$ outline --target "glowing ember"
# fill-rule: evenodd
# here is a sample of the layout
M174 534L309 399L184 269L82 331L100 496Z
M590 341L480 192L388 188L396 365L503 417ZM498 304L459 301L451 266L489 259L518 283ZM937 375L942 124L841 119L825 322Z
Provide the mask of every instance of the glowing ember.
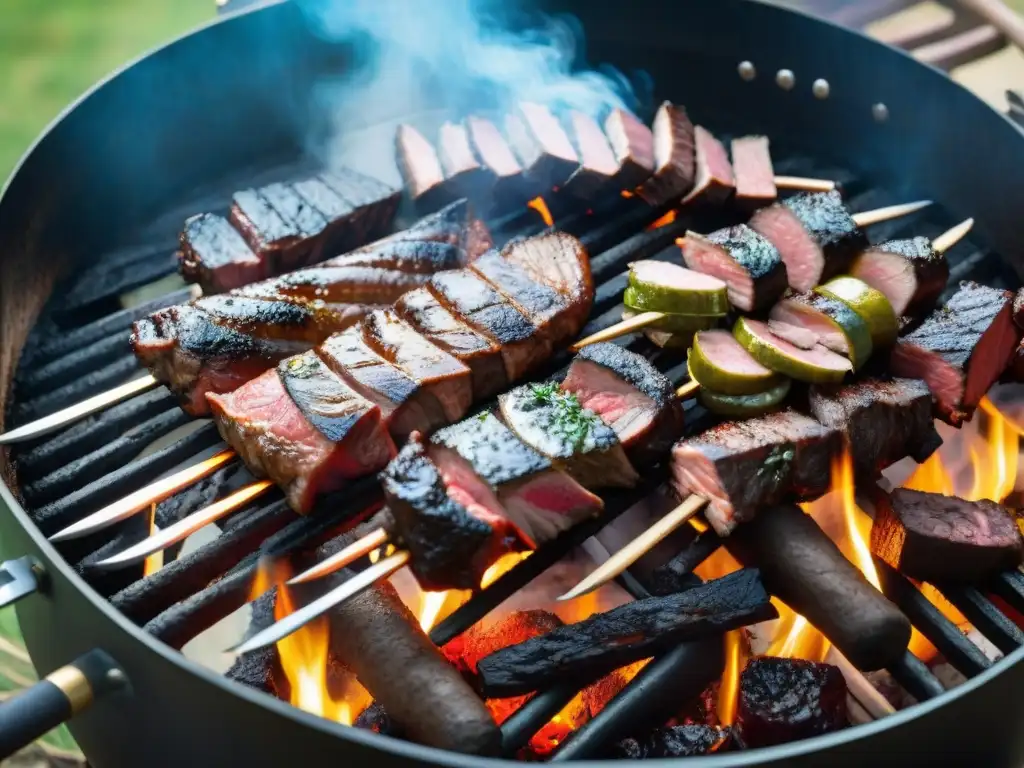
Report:
M547 226L553 226L554 220L546 203L542 197L538 196L527 203L528 207L533 209L538 212Z
M646 229L649 230L654 230L672 223L677 220L677 211L673 209L668 212L650 224Z
M160 550L147 557L144 561L143 568L143 575L148 576L154 573L162 567L164 563L164 551ZM156 504L153 503L149 515L149 535L151 536L158 532L156 524Z
M630 190L622 190L620 194L622 197L627 199L635 197L635 193Z
M718 696L717 711L718 719L723 726L729 726L734 725L738 704L739 679L745 660L741 651L742 641L741 630L731 630L725 634L723 639L725 651L725 665Z

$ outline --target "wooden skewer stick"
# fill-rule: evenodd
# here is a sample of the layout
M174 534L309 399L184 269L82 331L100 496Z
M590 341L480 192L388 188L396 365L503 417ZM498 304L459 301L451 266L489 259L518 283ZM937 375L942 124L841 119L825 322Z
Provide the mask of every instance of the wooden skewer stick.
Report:
M691 380L682 385L676 390L676 394L679 399L684 400L694 397L699 389L700 385L695 379L691 379Z
M155 387L158 383L153 376L147 375L101 393L61 410L0 435L0 445L17 443L45 435L115 404Z
M128 518L171 496L212 473L236 455L233 450L225 450L193 466L184 469L170 476L155 482L109 505L49 537L51 542L59 542L78 538L107 527L112 524Z
M808 192L828 192L833 190L837 187L835 181L830 180L791 176L774 176L774 182L776 187L782 189L802 190Z

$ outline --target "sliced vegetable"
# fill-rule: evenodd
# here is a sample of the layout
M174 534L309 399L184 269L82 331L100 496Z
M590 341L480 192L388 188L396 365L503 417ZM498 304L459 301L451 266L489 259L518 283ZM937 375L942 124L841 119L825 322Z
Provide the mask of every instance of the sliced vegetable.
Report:
M717 278L689 270L676 264L650 260L644 260L630 264L629 281L622 301L630 308L639 311L658 311L689 315L720 316L725 315L729 309L726 284Z
M690 376L714 391L727 395L745 395L763 392L777 385L783 378L754 359L732 334L725 330L710 330L697 333L693 345L688 354L688 366Z
M872 341L875 349L886 348L895 343L898 333L899 323L892 306L884 294L861 280L847 276L832 279L814 290L818 293L842 301L857 313L868 325Z
M778 302L770 312L770 321L804 328L812 332L819 343L831 350L847 357L856 371L870 358L873 347L871 332L867 322L847 304L840 300L824 294L814 293L804 293L795 295Z
M763 415L777 409L782 404L789 392L791 384L790 379L784 378L770 389L759 393L743 395L731 395L707 389L702 385L698 395L701 404L714 413L724 416L746 418Z
M801 349L787 341L772 334L765 322L740 317L734 328L734 335L742 346L763 366L801 381L812 383L839 383L852 368L850 361L820 345L810 350Z

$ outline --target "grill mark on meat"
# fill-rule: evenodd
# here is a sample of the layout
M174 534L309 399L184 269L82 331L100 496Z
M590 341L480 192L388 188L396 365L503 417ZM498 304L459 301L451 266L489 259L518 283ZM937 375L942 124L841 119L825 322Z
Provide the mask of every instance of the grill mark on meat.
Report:
M583 112L572 110L569 115L573 141L580 163L579 167L566 183L563 189L569 194L584 200L589 200L609 184L611 180L620 170L610 143L596 120Z
M884 469L908 455L921 464L941 445L942 440L934 426L931 395L924 381L913 379L867 379L836 388L816 386L811 388L809 396L810 411L817 420L826 426L840 431L845 435L855 470L859 477L873 478Z
M652 465L663 458L664 454L683 431L684 421L683 409L668 378L643 357L612 343L598 343L584 348L574 359L562 384L563 389L574 394L583 407L596 413L613 428L631 463L640 468Z
M788 285L788 277L785 264L779 251L768 239L746 225L739 225L719 230L706 236L687 230L682 251L684 261L690 269L719 278L727 283L729 302L742 311L751 312L769 307L782 296Z
M949 279L949 266L945 255L935 251L929 239L924 237L916 237L911 239L893 240L870 247L856 259L849 273L883 293L887 297L897 317L906 314L916 316L933 309Z
M265 265L227 220L215 214L203 213L187 219L180 237L179 263L182 276L187 282L197 282L209 294L265 278L267 274Z
M492 515L483 507L473 504L471 509L452 499L439 471L428 457L419 433L415 433L379 476L395 521L395 533L412 555L410 566L423 588L429 590L458 588L473 589L478 587L484 571L503 553L520 549L516 534L506 520Z
M638 190L642 198L654 207L682 197L693 188L695 179L695 150L694 127L690 121L684 108L666 101L660 107L654 119L653 127L654 173Z
M308 353L281 366L281 370L269 370L231 393L209 395L211 410L220 433L257 476L266 476L283 489L289 504L295 511L304 514L310 511L318 495L339 490L352 480L384 467L395 453L394 445L381 426L379 409L355 393L315 361L315 355Z
M419 288L403 295L395 305L395 310L427 340L445 350L467 365L472 373L472 390L477 400L485 400L504 390L508 382L500 347L474 330L466 323L444 307L427 288Z
M727 535L740 523L752 518L760 507L778 504L789 498L808 499L823 495L831 485L831 463L842 451L842 433L790 409L761 417L725 423L677 443L672 450L672 483L680 498L695 493L710 499L706 516L719 534Z
M769 139L764 136L747 136L732 140L731 147L733 169L736 187L735 200L738 205L749 210L759 208L775 202L778 194L774 179L774 171L770 153Z
M328 223L326 218L291 187L281 183L273 183L260 188L260 194L280 216L283 221L290 222L295 228L299 236L295 247L289 248L281 253L276 265L277 272L290 271L318 260L320 243L315 241L326 228Z
M530 102L520 102L515 112L506 116L506 132L510 143L523 168L526 178L534 185L538 194L543 194L555 186L563 186L579 165L579 160L570 140L558 120L546 107Z
M401 124L396 131L396 155L398 167L411 200L420 207L428 208L446 200L447 191L444 187L444 173L438 156L434 148L422 134L410 125Z
M540 397L537 393L537 385L525 385L499 396L499 406L503 421L521 440L552 460L557 465L586 488L633 487L640 477L630 463L614 431L593 412L582 409L570 423L564 417L564 412L555 401L555 397Z
M655 166L653 134L649 128L631 113L622 109L616 108L607 116L604 127L618 165L618 169L615 180L623 189L632 190L648 179L654 171Z
M476 156L471 145L467 128L459 123L445 122L439 130L438 145L438 153L440 162L445 175L445 184L455 192L475 199L479 199L490 192L496 178L490 170L483 166Z
M982 397L1005 370L1021 338L1021 331L1013 322L1012 293L966 281L945 306L935 312L918 328L898 341L892 355L891 370L897 376L925 379L936 401L937 415L955 426L970 418Z
M363 335L368 345L384 358L404 371L423 390L423 396L436 399L440 412L438 422L430 425L430 430L462 418L469 409L473 400L470 369L458 360L423 338L391 309L381 309L370 313L363 322Z
M698 125L694 129L695 165L694 187L686 196L683 201L699 200L712 205L719 205L725 202L733 192L735 185L734 173L724 146L710 131Z
M219 323L251 336L270 339L289 339L314 344L339 327L338 319L331 312L317 309L305 302L291 302L229 294L197 299L192 306L210 315Z
M285 264L290 263L290 257L284 257L283 253L306 239L296 224L284 218L258 189L245 189L237 192L233 195L229 218L253 251L268 263L268 270L272 273L278 273Z
M901 488L893 491L888 500L880 497L871 534L871 551L900 572L912 578L938 584L978 584L1021 564L1024 544L1013 513L998 503L983 499L976 502Z

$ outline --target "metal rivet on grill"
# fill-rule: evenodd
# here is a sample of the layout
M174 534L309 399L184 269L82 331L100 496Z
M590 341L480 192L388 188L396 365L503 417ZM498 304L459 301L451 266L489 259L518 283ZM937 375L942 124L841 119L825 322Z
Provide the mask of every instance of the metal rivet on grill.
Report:
M779 87L785 90L790 90L794 87L796 82L794 73L788 69L782 69L777 72L776 78L776 82Z
M820 78L814 81L812 85L812 92L815 97L819 99L827 99L830 93L830 86L827 80Z
M889 114L888 107L883 103L879 102L872 106L872 114L874 119L878 122L884 122L888 120Z
M123 684L127 679L125 674L120 668L112 668L106 671L106 677L108 682L117 685Z
M746 81L752 81L756 76L756 69L754 65L751 61L745 60L738 65L738 72L741 78Z

